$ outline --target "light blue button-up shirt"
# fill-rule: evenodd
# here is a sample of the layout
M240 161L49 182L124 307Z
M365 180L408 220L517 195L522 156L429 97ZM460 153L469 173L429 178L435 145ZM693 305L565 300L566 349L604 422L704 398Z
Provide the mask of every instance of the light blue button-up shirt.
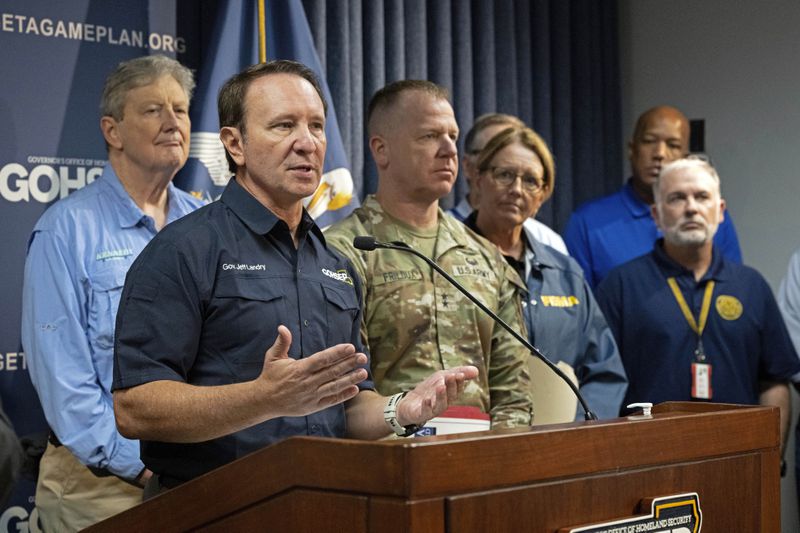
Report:
M122 437L116 429L111 390L115 317L126 274L133 261L157 232L154 219L143 212L128 195L111 166L107 165L99 179L50 207L37 222L30 240L24 275L22 316L22 341L28 362L30 375L50 427L61 442L85 465L106 470L125 479L134 479L144 467L140 459L139 442ZM168 189L168 224L201 206L203 202L169 184Z

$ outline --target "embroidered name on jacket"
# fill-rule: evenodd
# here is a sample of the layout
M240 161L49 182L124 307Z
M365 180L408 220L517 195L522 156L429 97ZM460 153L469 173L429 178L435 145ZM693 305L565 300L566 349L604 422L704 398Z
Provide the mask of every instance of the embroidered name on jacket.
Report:
M116 259L119 259L133 255L133 250L129 248L122 248L124 249L110 250L102 251L96 254L96 261L104 261Z
M320 271L326 276L332 278L350 285L353 285L353 282L346 270L340 269L335 272L325 268Z
M580 302L576 296L572 295L568 296L552 295L543 295L539 298L541 298L542 304L547 307L572 307L580 304Z
M228 263L222 263L222 270L225 271L231 270L240 271L266 271L266 264L250 264L240 263L236 264Z

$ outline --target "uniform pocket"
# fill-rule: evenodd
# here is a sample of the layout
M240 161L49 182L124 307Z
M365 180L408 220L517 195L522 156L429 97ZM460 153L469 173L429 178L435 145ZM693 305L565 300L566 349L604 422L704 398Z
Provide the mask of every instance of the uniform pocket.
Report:
M90 343L103 350L113 349L115 320L126 275L130 264L117 261L110 261L101 264L90 276L91 297L88 312L88 327Z
M343 343L352 343L352 332L359 324L354 324L358 316L360 304L354 289L350 286L340 289L323 284L323 291L326 302L326 319L327 331L326 336L327 346Z

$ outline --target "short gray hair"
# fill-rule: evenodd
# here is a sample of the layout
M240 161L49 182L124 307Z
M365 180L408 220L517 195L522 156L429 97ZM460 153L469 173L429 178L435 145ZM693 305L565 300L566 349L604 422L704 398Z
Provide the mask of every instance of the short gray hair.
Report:
M100 103L101 116L109 116L122 121L126 95L129 91L152 83L162 76L168 75L173 77L183 89L190 101L196 84L191 70L184 66L174 59L161 55L150 55L136 58L122 62L115 69L106 79Z
M689 170L698 170L708 175L717 184L717 192L721 197L721 181L717 172L706 156L691 155L675 160L662 167L658 177L652 185L655 203L658 203L660 198L660 181L667 175L678 171Z

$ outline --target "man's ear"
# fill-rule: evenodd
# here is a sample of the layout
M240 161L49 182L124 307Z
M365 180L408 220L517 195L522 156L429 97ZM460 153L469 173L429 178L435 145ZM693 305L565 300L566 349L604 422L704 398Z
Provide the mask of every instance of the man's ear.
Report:
M103 116L100 120L100 128L104 138L108 146L121 150L123 144L119 134L118 122L112 116Z
M220 129L219 137L228 153L237 165L238 166L245 166L245 159L243 145L243 137L239 129L234 127L227 126Z
M378 168L385 168L388 166L390 157L390 150L389 145L383 137L379 135L373 135L369 140L369 144L370 150Z
M726 202L725 200L721 198L720 201L720 216L719 223L721 224L725 219L725 214L727 207Z
M661 227L659 223L659 216L657 206L655 203L650 206L650 209L651 215L656 225L660 230L662 228Z

